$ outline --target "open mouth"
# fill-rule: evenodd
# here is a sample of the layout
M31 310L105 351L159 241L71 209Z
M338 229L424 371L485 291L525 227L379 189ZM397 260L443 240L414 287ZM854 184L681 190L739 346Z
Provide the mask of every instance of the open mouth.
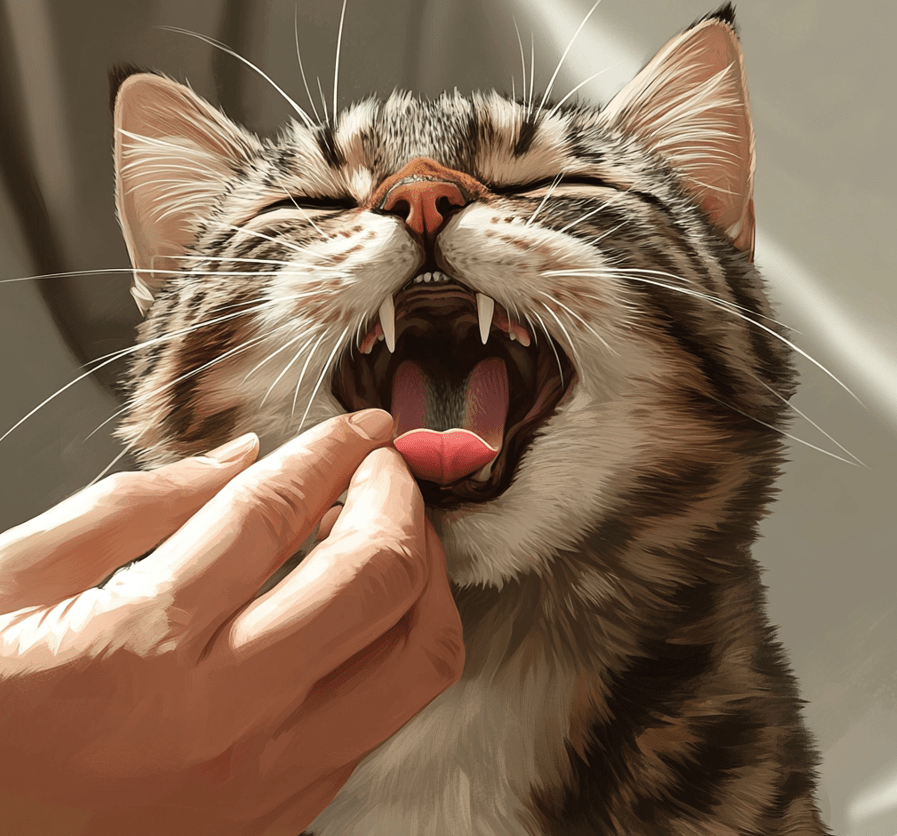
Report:
M334 372L331 391L349 412L377 406L394 416L394 443L416 477L427 505L448 508L462 503L487 501L501 494L510 484L524 452L537 430L553 413L572 385L575 371L562 348L546 334L534 335L491 298L473 291L438 270L419 274L380 306L379 317L367 331L358 351L345 350Z

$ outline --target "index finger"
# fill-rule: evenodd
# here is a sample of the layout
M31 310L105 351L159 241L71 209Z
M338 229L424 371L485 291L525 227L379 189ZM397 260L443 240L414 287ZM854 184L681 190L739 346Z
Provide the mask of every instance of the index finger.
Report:
M134 578L141 577L173 595L172 604L197 632L212 622L216 625L253 597L269 575L300 547L322 515L336 500L365 456L391 439L392 417L382 410L367 410L350 415L343 415L323 422L249 467L222 490L145 561ZM119 577L128 584L127 572Z
M427 579L426 524L423 499L399 452L386 448L368 455L351 479L343 513L329 538L316 546L285 579L242 611L228 628L228 650L241 666L241 678L252 667L251 681L258 684L266 669L293 680L297 666L313 681L330 672L391 628L418 599Z

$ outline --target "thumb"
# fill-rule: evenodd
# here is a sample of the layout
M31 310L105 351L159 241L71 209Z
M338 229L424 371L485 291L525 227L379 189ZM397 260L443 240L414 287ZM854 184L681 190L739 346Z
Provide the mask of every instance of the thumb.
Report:
M203 456L181 460L150 471L117 473L85 489L29 521L0 535L0 611L10 611L29 606L49 606L96 585L118 567L147 553L184 524L229 481L257 457L258 437L251 432Z

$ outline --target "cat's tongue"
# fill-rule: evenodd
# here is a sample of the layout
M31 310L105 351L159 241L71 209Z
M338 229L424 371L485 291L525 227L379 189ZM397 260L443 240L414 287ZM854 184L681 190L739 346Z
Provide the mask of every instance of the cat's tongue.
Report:
M508 406L508 380L504 362L498 358L489 358L478 363L471 372L464 388L462 401L438 396L433 383L416 363L404 361L397 370L393 381L392 413L396 423L395 447L403 456L415 476L442 485L449 484L474 473L495 459L501 449ZM451 409L450 403L437 404L455 400L459 426L443 431L428 429L428 415L434 423L437 409Z

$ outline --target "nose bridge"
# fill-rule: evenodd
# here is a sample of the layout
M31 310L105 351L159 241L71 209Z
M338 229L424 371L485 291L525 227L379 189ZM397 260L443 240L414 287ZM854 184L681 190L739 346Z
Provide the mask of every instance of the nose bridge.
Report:
M469 175L447 168L429 158L416 158L383 182L372 200L372 204L384 212L399 215L410 229L426 239L432 238L445 223L452 207L463 207L472 200L485 195L486 190L477 180Z

